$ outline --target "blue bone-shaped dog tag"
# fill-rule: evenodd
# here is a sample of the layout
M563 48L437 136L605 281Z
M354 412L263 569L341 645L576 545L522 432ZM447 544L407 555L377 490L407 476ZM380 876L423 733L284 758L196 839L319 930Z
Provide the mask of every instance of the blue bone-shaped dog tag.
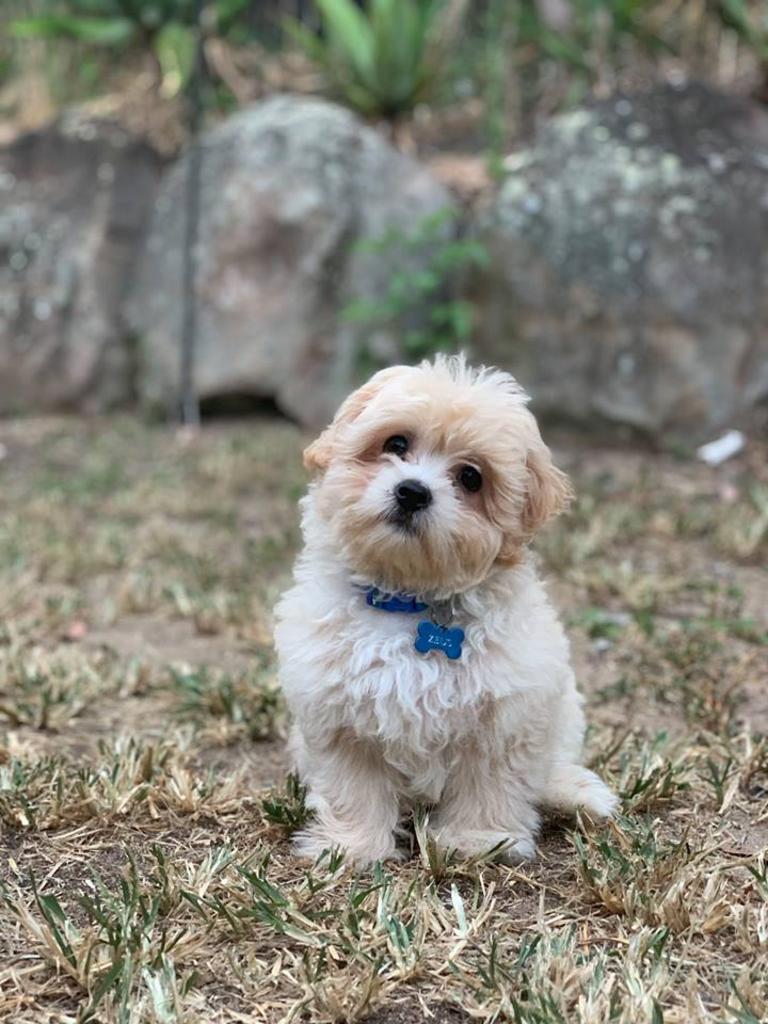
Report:
M425 654L432 650L442 651L449 659L454 660L460 658L462 651L462 644L465 638L464 630L459 627L444 627L430 621L420 621L418 628L418 633L415 643L416 650Z

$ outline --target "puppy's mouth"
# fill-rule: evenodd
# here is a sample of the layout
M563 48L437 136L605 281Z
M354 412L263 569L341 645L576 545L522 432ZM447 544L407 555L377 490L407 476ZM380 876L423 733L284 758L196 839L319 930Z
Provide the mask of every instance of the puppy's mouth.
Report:
M426 510L410 511L404 510L397 505L395 505L387 511L383 517L385 521L399 532L406 535L414 536L422 532L425 518Z

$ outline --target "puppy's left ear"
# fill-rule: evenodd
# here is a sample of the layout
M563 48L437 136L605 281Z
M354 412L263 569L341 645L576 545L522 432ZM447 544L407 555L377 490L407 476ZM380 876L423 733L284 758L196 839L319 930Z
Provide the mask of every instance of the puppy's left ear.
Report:
M408 367L394 366L377 372L369 381L354 392L343 402L330 425L304 450L303 459L305 467L310 471L325 471L330 464L339 433L344 427L354 422L384 385L397 376L408 371Z
M563 511L573 498L573 491L567 476L553 464L550 451L543 442L539 442L528 451L526 462L527 474L526 494L522 515L522 525L527 537L533 536L543 524Z

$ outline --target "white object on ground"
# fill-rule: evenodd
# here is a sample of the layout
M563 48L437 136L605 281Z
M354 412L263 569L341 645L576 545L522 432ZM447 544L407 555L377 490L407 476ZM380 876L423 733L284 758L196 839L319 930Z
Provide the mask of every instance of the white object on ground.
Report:
M730 430L717 439L703 445L697 449L697 456L710 466L717 466L729 459L743 449L746 439L744 434L737 430Z

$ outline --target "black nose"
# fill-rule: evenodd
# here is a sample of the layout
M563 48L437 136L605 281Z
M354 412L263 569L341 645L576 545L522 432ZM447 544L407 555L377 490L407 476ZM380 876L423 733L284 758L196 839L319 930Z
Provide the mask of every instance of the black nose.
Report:
M432 500L432 494L429 488L416 479L407 479L397 485L394 492L399 507L403 512L412 513L428 507Z

